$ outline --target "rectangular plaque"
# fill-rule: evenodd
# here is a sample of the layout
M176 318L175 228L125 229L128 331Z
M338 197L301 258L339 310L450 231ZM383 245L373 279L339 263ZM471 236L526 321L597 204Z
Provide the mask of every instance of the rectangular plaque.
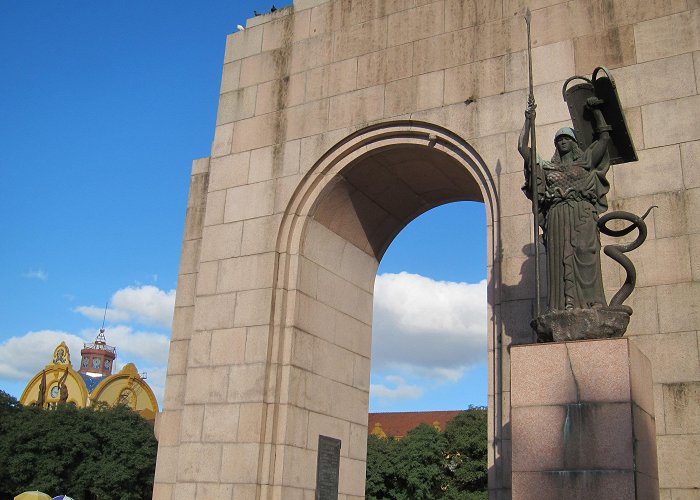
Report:
M341 440L319 434L317 462L316 493L316 500L337 500L338 496L339 472L340 458Z

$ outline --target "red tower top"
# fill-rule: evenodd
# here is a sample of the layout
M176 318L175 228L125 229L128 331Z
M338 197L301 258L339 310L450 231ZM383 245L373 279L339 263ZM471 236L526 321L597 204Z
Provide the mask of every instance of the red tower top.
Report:
M116 357L116 348L112 346L107 345L104 333L105 329L101 327L94 343L85 343L84 347L81 351L81 366L79 371L88 375L95 376L106 376L111 374L113 363Z

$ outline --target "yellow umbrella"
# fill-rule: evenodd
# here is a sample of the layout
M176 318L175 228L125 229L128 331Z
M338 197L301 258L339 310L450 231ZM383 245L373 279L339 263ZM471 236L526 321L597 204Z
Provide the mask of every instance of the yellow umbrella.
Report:
M14 497L14 500L51 500L52 497L49 495L39 491L26 491Z

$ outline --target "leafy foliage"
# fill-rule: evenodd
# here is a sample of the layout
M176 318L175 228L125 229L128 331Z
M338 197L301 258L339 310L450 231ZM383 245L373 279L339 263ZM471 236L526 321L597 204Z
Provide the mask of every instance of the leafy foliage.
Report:
M462 499L467 500L487 498L488 478L487 457L488 453L487 434L487 412L485 408L472 408L459 414L448 423L445 429L444 434L449 446L446 454L448 474L448 479L445 498L450 499Z
M22 407L13 403L5 393L0 393L0 498L13 496L23 491L38 490L54 495L67 494L78 500L99 498L108 500L115 499L134 500L151 497L157 445L150 425L137 414L125 406L110 407L98 406L93 408L79 409L72 405L60 405L53 410L45 410L35 407Z
M453 500L475 500L487 498L487 417L485 408L471 408L456 416L447 426L443 433L425 423L417 427L399 441L391 437L384 439L372 435L368 436L366 490L366 499L371 500L391 499L400 500L416 500L441 498Z
M398 497L404 499L426 500L438 497L445 479L445 471L443 454L447 446L447 442L443 434L432 426L422 424L409 432L406 437L398 442L398 454L401 459L398 463L399 490L405 491L405 495Z
M380 438L370 434L368 438L366 480L366 499L373 500L396 498L398 477L397 472L398 455L397 446L398 442L392 437L385 439Z
M9 412L17 409L20 407L19 403L16 398L12 396L4 391L0 390L0 416L4 416L5 412Z

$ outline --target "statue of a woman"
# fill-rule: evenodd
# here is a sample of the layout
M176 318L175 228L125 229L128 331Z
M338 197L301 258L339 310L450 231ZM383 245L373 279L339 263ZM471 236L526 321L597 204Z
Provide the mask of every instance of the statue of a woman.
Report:
M525 179L524 192L530 199L536 192L539 208L539 224L542 228L547 256L548 305L550 311L597 307L606 305L601 272L600 255L600 235L597 223L599 215L607 210L606 195L610 187L605 177L610 165L608 150L611 126L607 125L599 107L603 102L594 97L588 99L587 105L595 120L597 139L585 151L580 148L572 128L563 128L557 131L554 140L556 151L550 162L538 157L535 166L536 188L531 185L530 150L528 144L531 124L535 117L535 106L531 102L525 112L525 120L518 144L519 151L525 162Z

